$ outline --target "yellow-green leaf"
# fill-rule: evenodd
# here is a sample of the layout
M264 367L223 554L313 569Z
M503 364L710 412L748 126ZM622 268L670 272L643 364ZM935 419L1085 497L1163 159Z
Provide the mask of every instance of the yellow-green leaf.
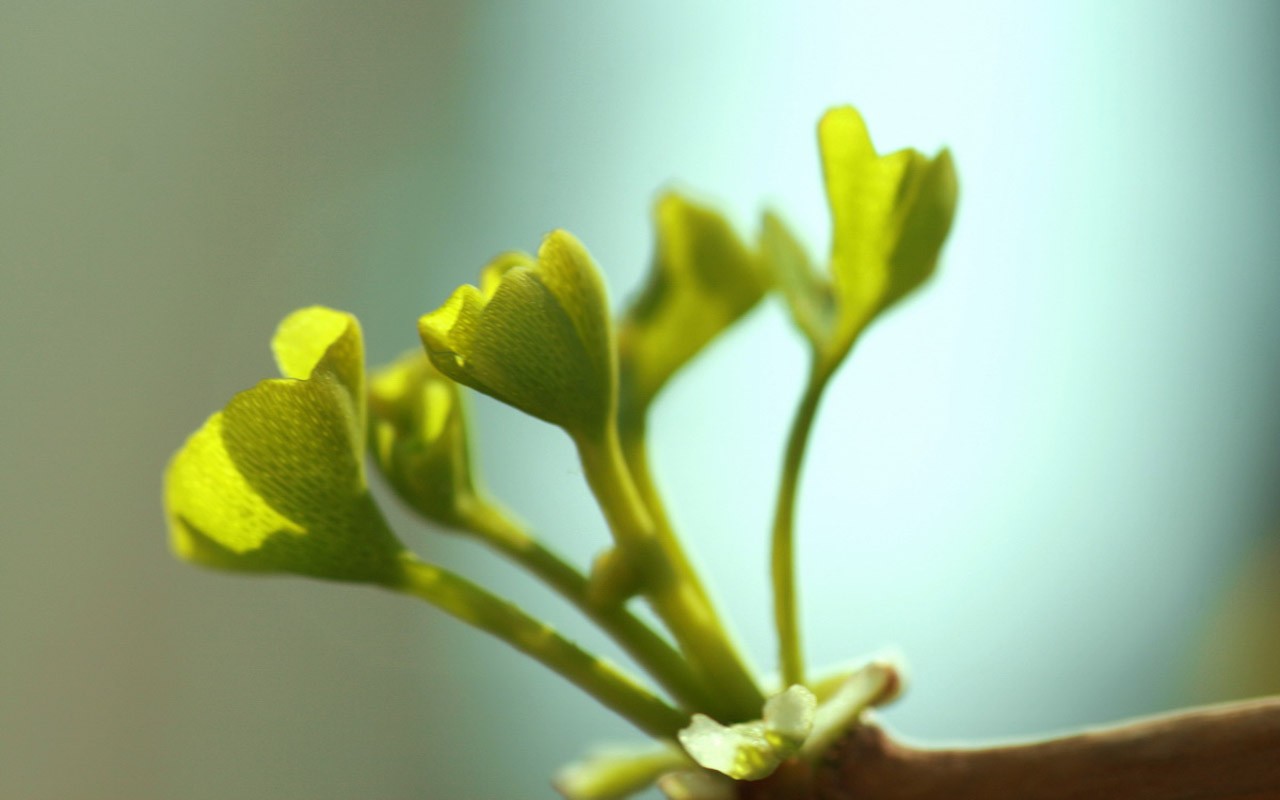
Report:
M811 729L801 748L801 755L812 759L819 757L853 726L867 709L890 702L898 696L903 686L902 670L890 660L878 659L864 664L847 675L831 695L824 700L813 715Z
M633 748L613 748L598 751L559 770L553 780L553 787L568 800L622 800L649 787L662 776L672 771L691 768L693 764L684 752L668 743Z
M702 769L670 772L658 780L657 785L668 800L735 800L740 797L736 783L722 774Z
M398 578L401 546L387 529L368 494L362 467L365 402L363 392L363 353L358 323L352 316L317 306L294 313L281 324L273 345L286 378L268 380L235 396L223 411L214 414L173 459L166 474L166 508L175 554L206 566L249 571L288 572L340 580L392 583Z
M662 196L655 206L656 247L648 283L622 319L618 332L621 381L621 405L627 418L639 418L669 378L712 340L759 302L767 288L765 274L757 259L721 215L671 192Z
M958 196L958 183L950 152L944 149L932 161L915 152L909 185L903 188L904 199L899 205L909 208L903 217L891 259L895 276L883 306L888 307L933 275L939 254L951 228Z
M372 445L376 463L402 499L426 517L451 527L463 526L472 504L479 503L473 484L465 409L458 385L438 372L421 348L372 374L369 393Z
M614 410L616 377L612 332L603 282L589 254L577 239L562 230L547 235L535 262L524 254L508 254L486 268L479 288L463 285L442 306L419 320L419 332L433 364L448 377L580 436L600 436Z
M293 312L280 323L272 340L272 349L283 377L304 380L310 378L314 370L322 364L339 379L353 399L362 398L364 378L363 347L358 322L349 314L320 306L313 306Z
M767 211L762 220L760 248L766 263L770 266L776 285L786 301L794 322L816 348L833 336L836 320L836 302L831 284L814 270L807 253L794 235L777 214Z
M818 351L823 367L830 372L845 355L859 335L879 314L924 282L933 272L953 217L958 193L953 164L946 150L931 159L912 149L877 155L862 117L851 107L832 109L821 120L818 131L826 190L833 226L829 280L815 274L798 244L776 217L765 217L763 238L766 259L791 309L794 319Z
M736 780L757 780L766 777L803 745L813 726L817 703L813 693L801 685L795 685L767 700L762 710L762 719L725 726L702 714L694 714L689 725L678 733L679 742L694 760L702 767L722 773Z

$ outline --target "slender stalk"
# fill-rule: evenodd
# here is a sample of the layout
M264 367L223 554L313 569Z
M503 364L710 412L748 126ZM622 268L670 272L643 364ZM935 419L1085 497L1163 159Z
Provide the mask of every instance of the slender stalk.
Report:
M512 604L495 596L454 573L423 561L410 554L402 556L402 581L387 588L423 599L460 620L491 634L550 668L647 733L657 738L674 738L677 731L687 723L687 716L653 695L616 667L591 654L563 637L547 625L531 617Z
M680 544L660 493L657 488L649 462L645 420L624 421L620 426L620 443L626 464L638 491L654 521L656 536L684 571L691 591L695 592L713 616L719 618L709 594ZM728 706L717 697L718 703L704 712L724 722L736 722L754 718L759 714L759 700L753 708ZM733 647L732 635L725 633L729 646Z
M819 370L815 363L793 420L787 442L773 525L771 553L771 574L774 592L775 620L779 641L779 656L783 685L803 684L805 675L799 630L795 580L794 521L798 484L810 433L829 373Z
M577 439L576 443L588 482L602 509L619 547L642 573L645 596L684 652L730 710L728 721L757 717L764 698L729 639L705 596L691 566L672 535L660 531L639 493L624 460L616 428L610 424L602 440Z
M714 695L698 677L676 649L624 606L618 605L606 607L590 601L588 593L588 579L578 570L547 548L509 517L492 506L478 504L462 514L467 523L467 531L537 577L570 602L609 635L685 709L690 711L703 710L713 701Z

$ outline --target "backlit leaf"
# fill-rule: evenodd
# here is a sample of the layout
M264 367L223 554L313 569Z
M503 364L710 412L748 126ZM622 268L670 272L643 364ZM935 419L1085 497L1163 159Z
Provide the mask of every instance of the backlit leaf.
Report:
M766 261L787 301L795 321L816 348L825 372L833 371L863 330L880 314L931 277L952 221L958 192L953 164L946 150L931 159L910 149L880 156L875 150L861 116L851 107L831 109L819 123L819 138L827 197L832 216L832 242L829 277L820 276L810 267L802 249L776 216L765 216L762 238Z
M173 459L166 474L166 506L173 548L178 556L210 567L251 571L288 572L340 580L390 583L398 577L401 546L386 528L366 489L362 463L364 448L363 358L359 327L353 316L322 308L311 308L296 312L282 323L273 344L283 373L292 377L268 380L234 397L224 410L213 415Z
M721 215L671 192L661 197L654 208L656 247L648 283L624 316L618 330L623 409L627 415L640 416L670 377L724 330L757 304L767 289L766 277L756 255L748 249Z
M817 703L814 695L803 686L795 685L767 700L762 711L762 719L725 726L702 714L695 714L689 725L678 733L679 742L699 765L737 780L756 780L766 777L803 745L812 727Z
M564 231L554 231L544 240L535 262L524 254L509 254L487 267L482 276L481 287L461 286L442 307L420 318L419 331L433 364L446 376L578 435L599 436L614 409L616 379L613 340L604 288L596 265L579 241Z
M422 349L417 349L374 373L370 381L371 442L376 463L401 498L426 517L453 528L465 525L468 504L479 503L473 483L466 417L462 394L458 385L438 372Z

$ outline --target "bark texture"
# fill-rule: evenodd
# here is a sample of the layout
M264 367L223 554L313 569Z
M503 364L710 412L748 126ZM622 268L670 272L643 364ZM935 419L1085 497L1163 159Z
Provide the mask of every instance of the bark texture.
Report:
M1124 798L1128 800L1280 800L1280 697L1189 710L1026 744L967 749L929 749L902 744L873 723L857 726L818 765L789 764L765 781L741 785L742 800L895 800L1017 798L1021 800L1072 800L1090 798Z

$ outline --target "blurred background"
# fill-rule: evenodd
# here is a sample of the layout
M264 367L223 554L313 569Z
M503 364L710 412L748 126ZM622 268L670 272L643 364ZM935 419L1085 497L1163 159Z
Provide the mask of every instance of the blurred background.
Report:
M273 373L267 341L290 309L321 302L358 313L374 364L416 345L414 321L504 248L533 249L549 228L568 227L594 251L620 304L641 281L650 253L649 204L662 186L687 187L751 232L764 205L779 207L820 255L829 241L813 128L826 106L853 102L864 112L880 149L952 147L962 179L960 212L937 279L868 334L825 398L803 486L799 524L803 625L811 665L833 664L896 645L912 665L912 687L885 718L910 738L943 741L1020 737L1201 702L1280 691L1280 225L1279 5L1265 2L688 4L653 3L7 2L0 6L0 339L5 343L0 424L0 798L550 798L549 773L599 743L638 741L640 736L543 669L429 608L366 588L209 574L168 556L159 487L170 453L234 393ZM750 317L667 391L656 413L652 451L673 511L750 658L766 673L775 668L765 541L783 435L804 374L804 351L777 304ZM565 436L483 398L474 403L480 465L492 490L567 554L583 563L607 541ZM477 548L393 515L414 546L497 588L603 652L613 653L564 606Z

